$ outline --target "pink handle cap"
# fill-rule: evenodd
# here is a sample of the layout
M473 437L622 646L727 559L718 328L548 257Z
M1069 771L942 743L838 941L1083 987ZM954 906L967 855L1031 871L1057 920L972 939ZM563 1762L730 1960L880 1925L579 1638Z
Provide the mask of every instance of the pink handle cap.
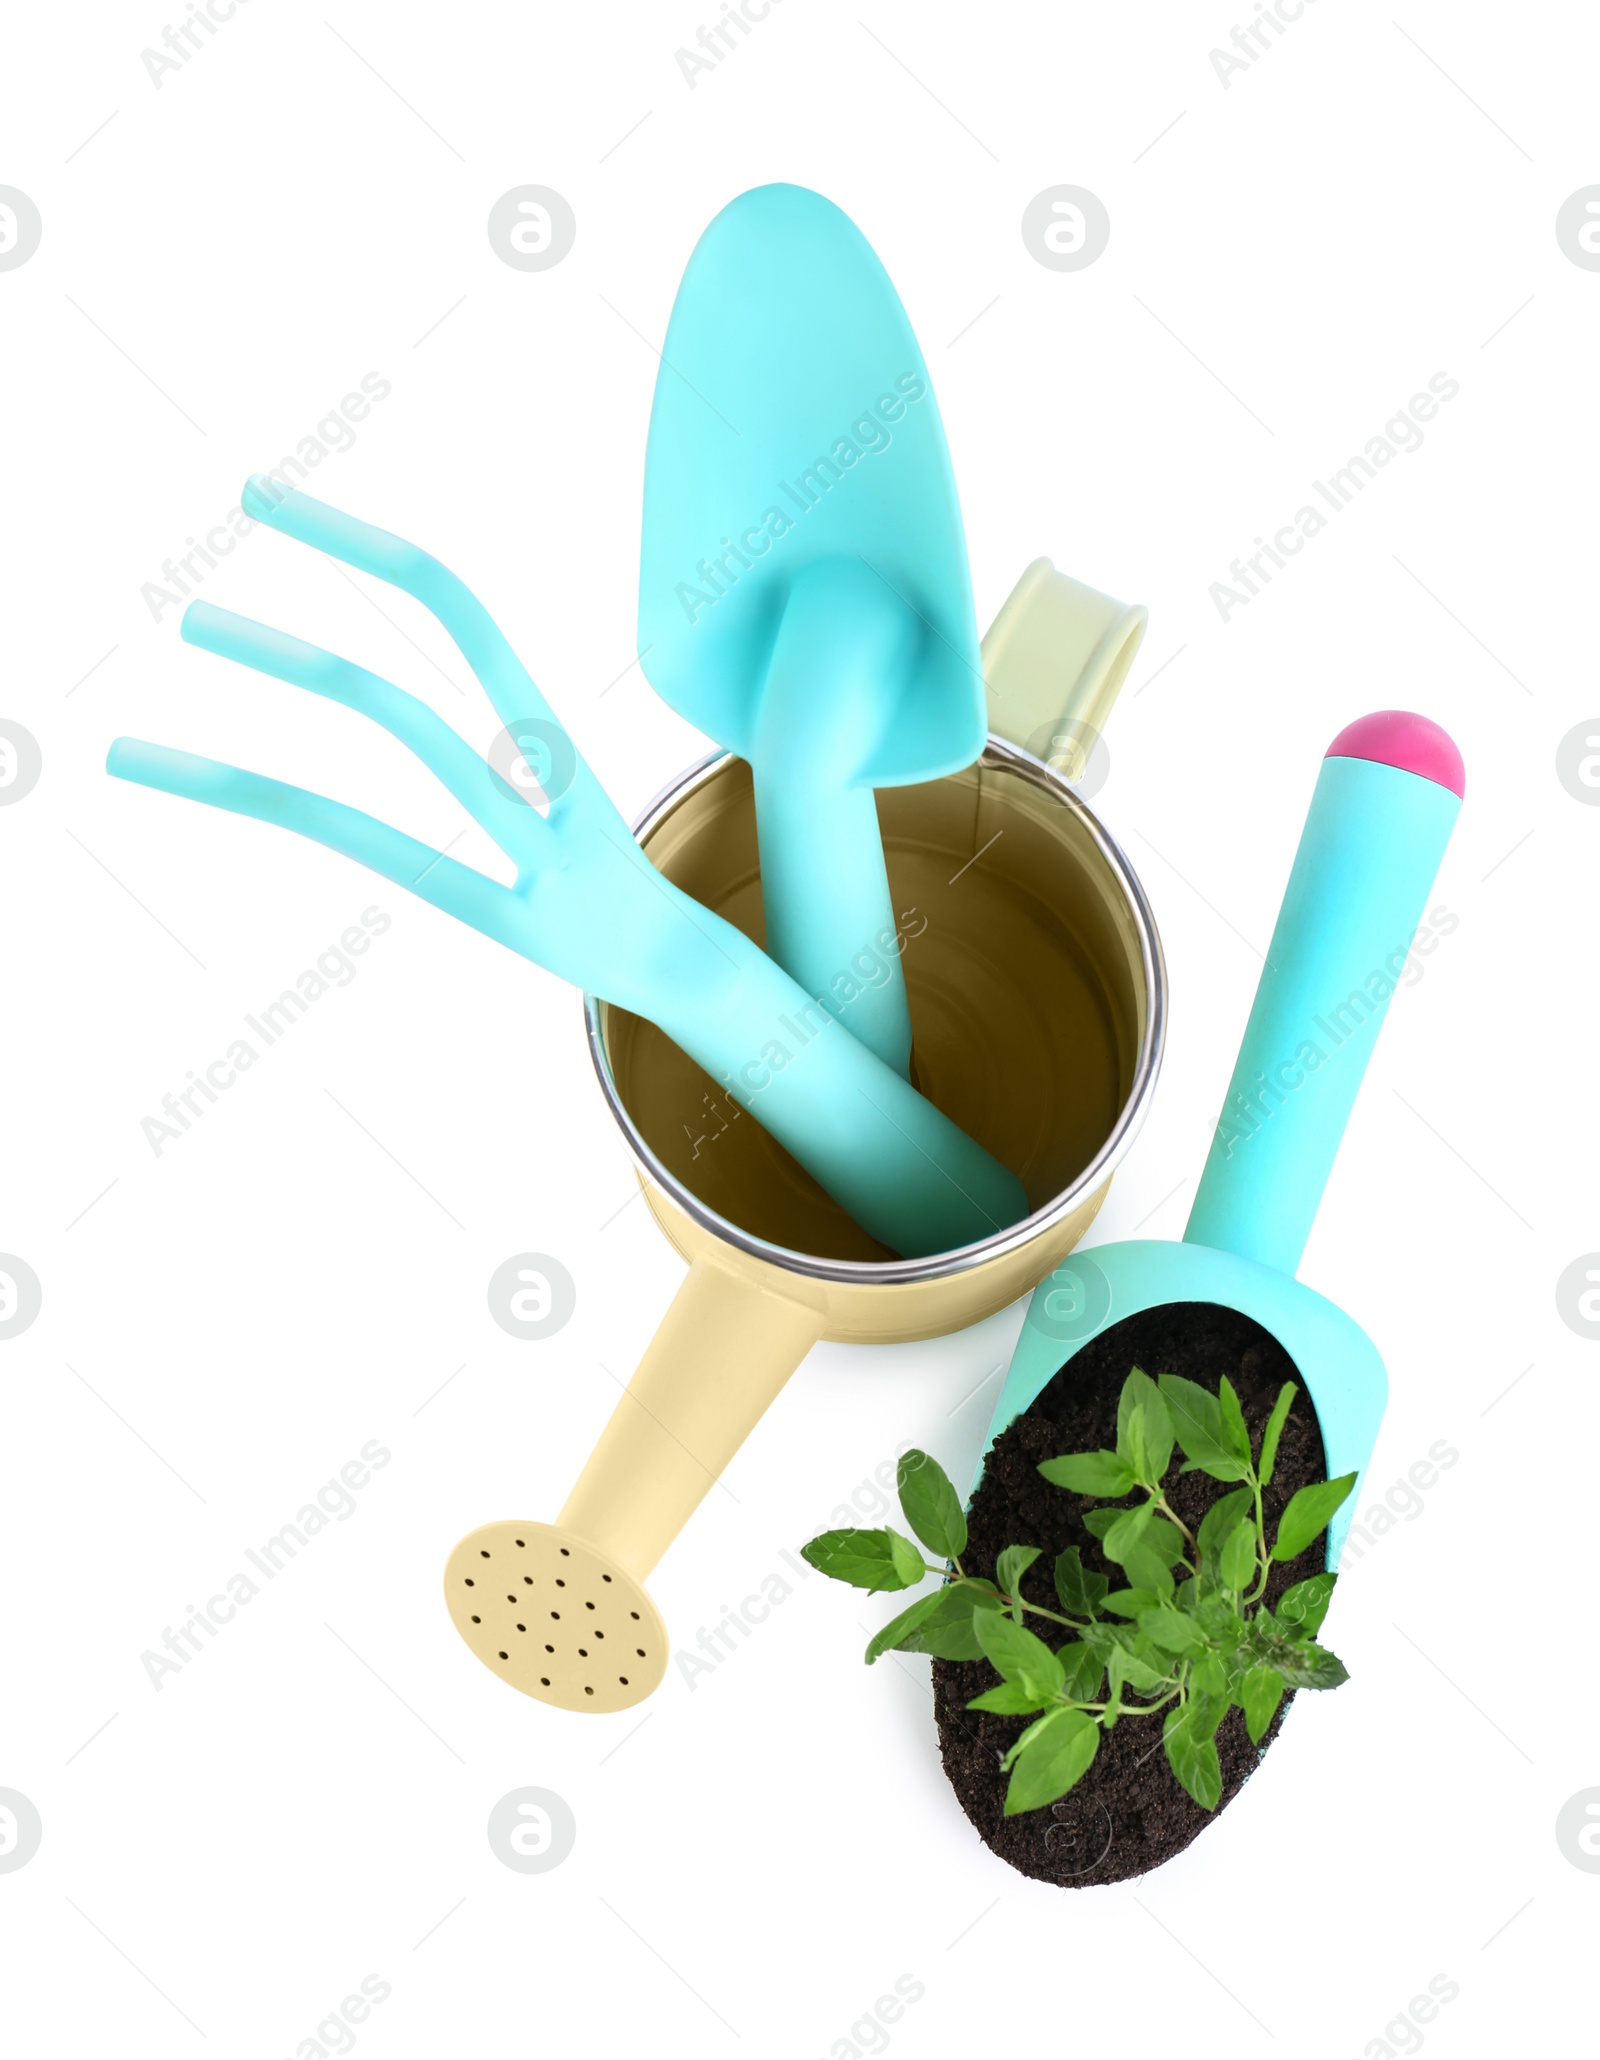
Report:
M1340 732L1324 756L1359 758L1396 767L1436 782L1464 800L1465 774L1463 758L1453 740L1441 727L1422 715L1402 710L1383 710L1361 717Z

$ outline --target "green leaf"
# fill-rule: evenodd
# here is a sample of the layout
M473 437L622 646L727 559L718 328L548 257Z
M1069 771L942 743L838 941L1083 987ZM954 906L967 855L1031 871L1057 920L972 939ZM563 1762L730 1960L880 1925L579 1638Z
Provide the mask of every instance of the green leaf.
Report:
M1119 1699L1121 1687L1125 1684L1144 1694L1154 1693L1167 1684L1169 1676L1166 1668L1158 1662L1136 1629L1120 1633L1121 1640L1109 1656L1107 1672Z
M978 1614L974 1620L975 1633L984 1654L1007 1681L1023 1680L1044 1686L1049 1694L1059 1693L1064 1677L1063 1668L1056 1656L1037 1636L1002 1612Z
M1016 1754L1003 1812L1009 1816L1045 1806L1066 1794L1090 1766L1098 1749L1100 1729L1091 1717L1079 1710L1063 1709L1052 1712L1026 1733L1023 1749Z
M1101 1451L1063 1456L1041 1462L1037 1470L1051 1483L1076 1493L1103 1498L1114 1498L1126 1494L1134 1485L1133 1468L1116 1453Z
M1225 1445L1219 1401L1205 1389L1179 1376L1161 1375L1158 1385L1187 1463L1181 1471L1199 1470L1222 1482L1242 1479L1246 1469Z
M1117 1452L1131 1466L1138 1480L1152 1486L1159 1484L1170 1462L1174 1439L1173 1424L1157 1384L1140 1369L1134 1367L1124 1383L1119 1400Z
M1103 1536L1102 1545L1106 1556L1120 1564L1135 1547L1154 1514L1154 1504L1147 1500L1133 1508L1118 1512Z
M1147 1611L1160 1609L1162 1599L1152 1590L1124 1588L1109 1592L1104 1599L1103 1608L1120 1616L1137 1619Z
M1254 1509L1251 1489L1246 1485L1218 1498L1201 1522L1197 1535L1197 1543L1203 1565L1214 1569L1223 1543L1234 1526Z
M1197 1605L1194 1613L1197 1621L1210 1640L1226 1650L1244 1631L1244 1621L1234 1603L1221 1594L1216 1592L1203 1595Z
M894 1648L951 1660L977 1660L984 1656L974 1628L975 1613L999 1613L1002 1600L987 1583L957 1579L924 1600L934 1605L893 1641ZM870 1664L880 1655L869 1645L866 1658ZM882 1639L902 1621L898 1619L878 1635ZM889 1645L880 1645L879 1651L890 1649Z
M1285 1685L1282 1675L1272 1666L1258 1665L1247 1671L1239 1685L1238 1698L1252 1743L1259 1745L1272 1721L1284 1694Z
M1348 1672L1336 1655L1310 1640L1288 1641L1273 1652L1273 1663L1283 1675L1289 1686L1321 1691L1336 1688L1349 1679Z
M1203 1636L1191 1618L1176 1611L1159 1607L1141 1615L1141 1627L1154 1645L1163 1652L1177 1656L1183 1656L1198 1651L1204 1644Z
M1062 1647L1056 1656L1062 1664L1064 1673L1063 1692L1072 1701L1085 1702L1096 1700L1105 1672L1105 1660L1093 1647L1081 1641L1073 1641Z
M931 1553L954 1560L966 1549L967 1523L957 1491L936 1461L914 1447L899 1456L897 1482L902 1511L913 1533Z
M1258 1569L1257 1537L1253 1522L1245 1521L1237 1524L1224 1540L1219 1557L1219 1572L1223 1587L1240 1592L1251 1583Z
M876 1633L867 1646L864 1656L865 1663L871 1665L885 1652L903 1647L908 1636L943 1607L946 1590L942 1588L916 1601L892 1619Z
M1044 1730L1048 1716L1055 1715L1059 1711L1051 1711L1023 1729L1000 1759L1002 1771L1009 1771L1017 1759Z
M1219 1403L1224 1447L1249 1470L1251 1465L1252 1451L1250 1436L1236 1392L1227 1376L1222 1375L1219 1387Z
M1022 1622L1022 1605L1020 1597L1021 1577L1040 1555L1040 1548L1017 1546L1009 1546L999 1554L996 1571L996 1583L1004 1594L1012 1598L1012 1614L1017 1622Z
M1297 1626L1309 1636L1313 1636L1321 1627L1327 1613L1337 1576L1331 1572L1322 1572L1292 1586L1280 1597L1276 1607L1276 1615L1280 1620Z
M1038 1690L1037 1686L1025 1686L1020 1682L1005 1681L970 1700L965 1706L970 1709L1010 1715L1028 1713L1043 1709L1051 1698Z
M874 1592L902 1589L916 1585L928 1572L921 1553L914 1544L892 1528L877 1529L849 1528L825 1532L801 1547L801 1555L812 1567L828 1576Z
M1265 1486L1271 1480L1281 1432L1298 1390L1295 1383L1289 1382L1281 1389L1263 1436L1258 1472L1261 1483Z
M1130 1587L1146 1590L1163 1599L1171 1598L1174 1592L1174 1577L1159 1554L1142 1542L1130 1549L1121 1563Z
M1068 1547L1058 1555L1054 1563L1054 1579L1057 1596L1064 1610L1073 1615L1092 1617L1109 1589L1110 1583L1106 1576L1084 1570L1079 1547Z
M1277 1561L1290 1560L1306 1549L1325 1528L1330 1518L1352 1492L1357 1476L1352 1472L1332 1480L1312 1484L1299 1490L1291 1499L1280 1522L1272 1556Z
M1082 1520L1086 1529L1096 1538L1102 1540L1111 1527L1125 1511L1115 1508L1099 1508L1085 1512Z
M1187 1705L1191 1729L1195 1738L1203 1742L1213 1738L1229 1707L1227 1695L1216 1696L1192 1692Z
M1227 1695L1228 1687L1228 1671L1221 1656L1216 1651L1208 1651L1192 1666L1189 1677L1190 1684L1197 1691L1219 1696Z
M1167 1713L1163 1728L1163 1742L1172 1770L1182 1786L1201 1807L1209 1811L1216 1809L1221 1793L1220 1763L1213 1738L1200 1738L1197 1732L1193 1701Z
M1163 1564L1170 1568L1183 1556L1185 1541L1177 1526L1164 1517L1155 1514L1151 1519L1141 1541L1143 1548L1159 1557Z

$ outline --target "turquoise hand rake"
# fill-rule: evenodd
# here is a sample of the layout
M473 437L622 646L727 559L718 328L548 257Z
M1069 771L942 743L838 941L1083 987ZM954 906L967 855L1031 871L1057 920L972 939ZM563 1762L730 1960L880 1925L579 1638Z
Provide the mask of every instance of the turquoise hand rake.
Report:
M256 477L242 499L251 517L412 594L438 618L478 677L504 726L504 778L422 702L355 664L248 619L196 601L183 617L184 640L364 713L410 748L518 866L510 889L351 807L244 770L134 739L117 739L106 761L112 775L288 828L344 854L564 978L655 1022L753 1114L872 1235L909 1258L958 1248L993 1236L1028 1213L1022 1184L856 1039L745 935L686 896L652 866L488 613L456 576L422 550L305 495ZM533 762L544 813L518 784Z

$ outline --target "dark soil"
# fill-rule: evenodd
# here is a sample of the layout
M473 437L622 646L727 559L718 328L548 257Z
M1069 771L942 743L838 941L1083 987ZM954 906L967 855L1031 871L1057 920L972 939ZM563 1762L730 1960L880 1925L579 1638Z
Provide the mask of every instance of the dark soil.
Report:
M1081 1547L1084 1565L1123 1585L1120 1569L1105 1561L1081 1517L1099 1504L1046 1482L1037 1463L1060 1454L1115 1446L1118 1397L1129 1370L1182 1375L1214 1390L1225 1372L1236 1388L1255 1443L1285 1380L1300 1387L1283 1433L1273 1479L1263 1497L1269 1539L1289 1498L1301 1487L1326 1477L1324 1452L1313 1406L1292 1360L1267 1330L1234 1311L1207 1303L1171 1304L1127 1319L1087 1344L1061 1368L1031 1407L996 1439L970 1510L965 1572L993 1579L997 1555L1007 1544L1037 1545L1043 1553L1022 1583L1025 1599L1057 1608L1051 1571L1055 1555L1070 1544ZM1074 1888L1140 1876L1184 1849L1212 1819L1177 1783L1161 1746L1160 1717L1125 1717L1102 1739L1095 1761L1070 1794L1051 1807L1005 1818L1002 1756L1031 1719L968 1711L964 1705L998 1678L986 1662L934 1661L933 1680L942 1759L960 1803L986 1845L1025 1875ZM1219 1810L1233 1800L1275 1736L1293 1695L1286 1697L1260 1748L1251 1745L1240 1710L1230 1710L1216 1736L1224 1785ZM1191 1531L1226 1486L1197 1471L1168 1477L1167 1499ZM1326 1541L1319 1539L1294 1561L1271 1569L1266 1600L1322 1568Z

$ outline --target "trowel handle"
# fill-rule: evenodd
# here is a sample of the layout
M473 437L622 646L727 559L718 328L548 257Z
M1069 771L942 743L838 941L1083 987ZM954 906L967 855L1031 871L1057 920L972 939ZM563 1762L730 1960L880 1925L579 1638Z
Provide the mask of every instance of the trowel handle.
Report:
M782 769L775 777L763 759L754 781L767 952L812 996L849 997L847 1018L851 1034L903 1077L909 1076L912 1030L901 955L905 943L895 919L874 792L871 787L803 786Z
M1465 790L1461 755L1444 731L1420 715L1388 711L1364 717L1339 734L1323 762L1244 1037L1185 1235L1186 1241L1234 1252L1292 1275L1296 1270L1390 997L1396 989Z
M917 702L906 695L906 678L914 676L921 623L893 586L857 557L827 557L808 564L791 580L771 652L757 716L752 766L767 950L811 997L858 991L850 1005L850 1032L903 1077L909 1077L912 1029L873 788L862 774L890 731L916 725ZM981 710L973 704L969 757L981 750Z
M990 1238L1028 1215L1029 1199L1019 1179L854 1036L854 1004L831 996L832 1007L816 1000L741 932L689 899L658 875L656 901L664 894L694 912L694 927L681 926L669 963L655 957L653 986L640 1012L648 1015L749 1113L875 1238L907 1259L945 1252Z

